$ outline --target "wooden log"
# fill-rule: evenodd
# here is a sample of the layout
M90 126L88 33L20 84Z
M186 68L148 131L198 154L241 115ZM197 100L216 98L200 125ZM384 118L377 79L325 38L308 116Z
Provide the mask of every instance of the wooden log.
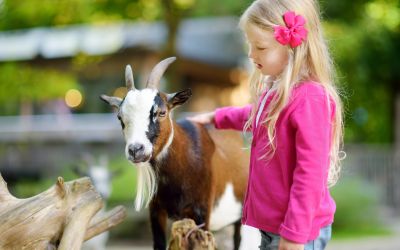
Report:
M100 215L96 215L91 221L91 223L86 232L85 236L84 241L88 240L100 234L105 231L106 231L122 222L126 216L126 211L125 207L121 206L118 206L105 213Z
M76 250L80 249L82 242L91 238L107 230L123 221L126 215L125 207L120 206L101 216L95 217L96 213L100 210L103 205L101 197L94 188L89 178L83 178L64 183L63 178L59 177L55 185L50 188L46 191L33 197L25 199L20 199L16 198L9 193L6 183L0 175L0 249L61 249Z

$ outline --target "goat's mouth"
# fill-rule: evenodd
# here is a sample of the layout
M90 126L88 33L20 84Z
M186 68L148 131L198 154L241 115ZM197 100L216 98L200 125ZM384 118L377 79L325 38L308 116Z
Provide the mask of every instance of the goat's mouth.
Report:
M152 155L143 155L141 156L135 157L129 156L128 159L130 161L133 163L141 163L148 162L150 160L151 156Z

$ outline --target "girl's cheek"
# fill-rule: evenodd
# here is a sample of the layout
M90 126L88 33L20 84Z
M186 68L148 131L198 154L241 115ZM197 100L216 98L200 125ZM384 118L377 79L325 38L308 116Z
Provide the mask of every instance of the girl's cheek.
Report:
M282 51L275 51L272 55L271 53L271 57L269 57L271 63L273 64L277 71L283 71L284 68L287 64L288 57L287 56L284 52L283 54ZM276 72L279 73L281 72Z

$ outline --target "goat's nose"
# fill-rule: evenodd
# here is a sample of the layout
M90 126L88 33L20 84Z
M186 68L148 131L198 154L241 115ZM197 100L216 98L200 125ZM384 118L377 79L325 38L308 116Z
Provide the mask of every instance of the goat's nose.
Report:
M130 146L129 144L128 151L129 155L133 157L133 158L137 158L136 157L144 152L144 145L142 144L131 144Z

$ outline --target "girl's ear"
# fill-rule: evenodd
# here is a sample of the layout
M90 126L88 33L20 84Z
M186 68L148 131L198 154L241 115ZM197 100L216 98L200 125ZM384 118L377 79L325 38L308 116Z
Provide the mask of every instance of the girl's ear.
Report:
M191 89L187 89L182 91L170 94L167 94L167 100L168 106L171 110L172 109L183 104L190 98L192 94Z
M118 97L112 97L105 95L101 95L100 98L102 100L110 105L114 107L119 108L120 104L121 106L122 100L122 99Z

